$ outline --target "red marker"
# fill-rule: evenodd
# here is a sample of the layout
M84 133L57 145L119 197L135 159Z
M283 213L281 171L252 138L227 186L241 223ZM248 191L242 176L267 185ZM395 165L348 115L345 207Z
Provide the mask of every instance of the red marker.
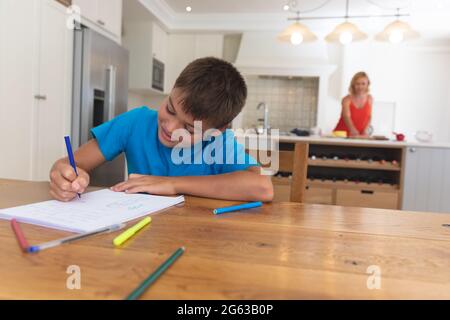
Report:
M11 226L16 236L18 242L21 248L26 253L29 246L19 225L16 220L17 219L12 219L11 222Z

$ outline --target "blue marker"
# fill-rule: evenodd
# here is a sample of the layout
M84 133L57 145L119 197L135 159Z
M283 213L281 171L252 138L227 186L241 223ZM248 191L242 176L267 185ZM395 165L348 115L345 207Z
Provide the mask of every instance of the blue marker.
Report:
M70 138L69 136L65 136L64 138L65 140L68 156L70 164L73 168L77 177L78 177L78 175L75 162L74 157L70 140ZM79 198L81 198L81 197L80 193L77 193Z
M260 202L253 202L237 205L220 208L214 209L213 212L215 214L219 214L236 211L246 209L254 208L262 206L262 202L258 201Z

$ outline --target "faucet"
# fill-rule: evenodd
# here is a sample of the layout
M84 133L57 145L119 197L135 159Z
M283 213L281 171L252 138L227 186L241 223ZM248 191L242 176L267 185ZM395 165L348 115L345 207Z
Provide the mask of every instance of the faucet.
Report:
M262 119L258 119L258 121L259 121L263 120L264 122L263 126L264 132L267 132L269 128L269 121L268 112L269 114L268 105L264 102L260 102L257 106L257 110L258 110L263 107L264 107L264 118Z

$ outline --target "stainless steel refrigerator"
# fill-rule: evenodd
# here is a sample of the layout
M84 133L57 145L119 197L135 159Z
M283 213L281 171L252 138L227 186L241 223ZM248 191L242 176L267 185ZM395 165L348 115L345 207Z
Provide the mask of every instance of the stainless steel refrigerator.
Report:
M74 65L72 119L72 139L73 147L76 148L93 138L89 130L107 121L122 113L127 111L128 89L128 64L129 58L128 51L113 41L85 27L81 26L74 31ZM125 179L125 158L123 154L114 160L105 163L91 172L91 185L98 186L110 186Z

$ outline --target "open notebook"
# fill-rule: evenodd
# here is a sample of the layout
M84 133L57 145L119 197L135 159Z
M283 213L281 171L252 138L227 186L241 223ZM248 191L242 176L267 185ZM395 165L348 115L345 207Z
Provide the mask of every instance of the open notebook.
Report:
M5 209L0 209L0 219L9 219L16 218L18 221L72 232L86 232L105 227L110 225L124 222L168 208L185 201L183 196L171 197L142 194L128 194L121 192L114 192L108 189L104 189L98 191L82 194L81 199L76 198L69 202L62 202L53 200Z

